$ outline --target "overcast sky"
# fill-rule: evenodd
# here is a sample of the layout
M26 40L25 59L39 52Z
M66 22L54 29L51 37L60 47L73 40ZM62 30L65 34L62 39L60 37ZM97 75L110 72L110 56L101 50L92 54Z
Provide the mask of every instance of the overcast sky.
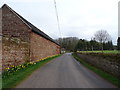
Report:
M78 37L84 39L90 40L94 35L95 31L103 29L108 31L108 32L111 36L114 44L117 44L118 30L118 1L120 0L56 0L59 17L61 31L62 37ZM6 3L7 4L14 10L30 22L44 32L54 39L61 37L60 33L57 27L57 22L55 10L54 5L54 0L0 0L0 6L1 6Z

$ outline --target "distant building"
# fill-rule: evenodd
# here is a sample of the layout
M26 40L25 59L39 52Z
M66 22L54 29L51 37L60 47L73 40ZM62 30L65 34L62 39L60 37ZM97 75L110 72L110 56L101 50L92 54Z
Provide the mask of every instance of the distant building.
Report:
M66 52L65 48L61 48L61 53L66 53Z
M2 56L2 63L3 71L6 67L10 67L12 65L17 65L22 64L26 62L35 62L37 60L43 59L43 58L54 55L59 54L60 54L60 45L57 43L51 38L43 32L29 22L13 10L7 5L5 4L1 7L2 13L2 32L0 33L2 37Z

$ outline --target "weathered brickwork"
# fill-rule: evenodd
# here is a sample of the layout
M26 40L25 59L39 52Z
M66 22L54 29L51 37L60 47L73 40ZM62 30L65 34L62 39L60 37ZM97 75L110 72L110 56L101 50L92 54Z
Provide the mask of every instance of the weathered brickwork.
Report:
M3 67L3 71L6 67L11 67L9 66L13 65L17 66L18 65L26 62L29 61L29 43L28 42L24 42L19 39L18 41L18 38L10 37L12 38L3 37L3 45L2 49L3 53L2 51L3 59L2 57L3 63L2 61L3 65L2 63Z
M24 41L30 42L29 41L30 37L29 34L30 36L29 32L31 31L29 27L16 15L14 11L11 10L6 7L3 7L2 10L2 22L3 20L2 27L2 31L4 32L2 32L4 36L15 37L17 37Z
M30 39L30 28L24 23L23 22L20 18L15 15L14 12L13 12L9 9L7 7L3 7L2 10L2 32L3 36L2 41L3 42L2 45L2 61L3 71L6 67L10 67L12 65L18 65L24 63L25 61L29 61L26 59L29 59L29 51L30 43L29 45Z
M36 34L33 32L31 34L31 44L30 42L31 46L31 60L35 60L33 61L37 60L42 59L42 58L57 54L61 53L60 52L60 48L59 50L60 47L54 43L46 39L41 36Z
M24 18L22 18L15 12L5 5L5 6L2 7L2 43L2 69L5 70L5 68L10 67L13 65L17 65L22 64L26 62L34 61L39 60L52 55L59 54L60 52L60 46L57 44L48 39L45 38L39 34L32 31L33 29L29 26L30 24L29 22L27 25L26 21L22 20Z

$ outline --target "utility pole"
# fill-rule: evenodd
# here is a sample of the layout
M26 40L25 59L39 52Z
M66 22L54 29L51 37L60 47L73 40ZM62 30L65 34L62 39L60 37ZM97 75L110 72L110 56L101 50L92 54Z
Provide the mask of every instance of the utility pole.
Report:
M60 50L61 52L62 44L62 36L60 26L59 19L58 10L57 12L57 7L56 0L54 0L54 4L56 15L57 20L58 28L60 34L60 38L61 40L59 44L60 44Z

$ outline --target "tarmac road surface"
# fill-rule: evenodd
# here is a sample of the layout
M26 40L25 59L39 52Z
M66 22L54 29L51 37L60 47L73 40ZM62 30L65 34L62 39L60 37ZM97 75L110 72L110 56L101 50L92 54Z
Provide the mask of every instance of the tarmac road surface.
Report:
M39 69L32 73L32 75L31 75L17 86L16 88L114 88L116 87L91 71L86 68L81 64L76 61L71 55L71 53L67 53L51 61Z

